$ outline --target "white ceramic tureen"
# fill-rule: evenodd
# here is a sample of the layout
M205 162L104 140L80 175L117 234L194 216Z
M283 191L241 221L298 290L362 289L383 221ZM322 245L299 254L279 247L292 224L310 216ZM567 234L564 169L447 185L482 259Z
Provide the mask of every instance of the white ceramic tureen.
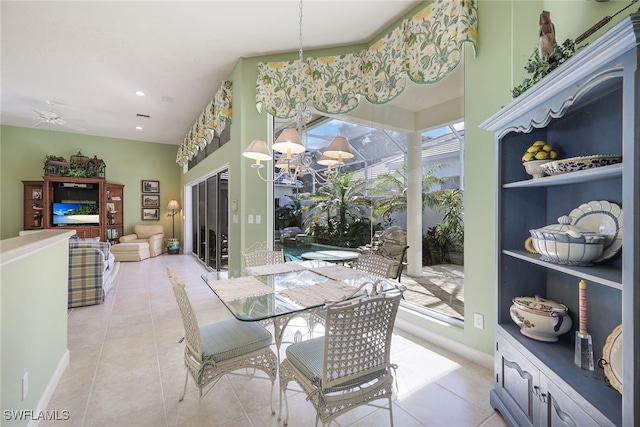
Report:
M558 336L567 332L571 329L572 321L568 314L568 308L562 304L536 296L537 297L520 297L512 299L513 304L510 308L510 314L513 321L520 327L520 331L523 335L536 340L548 342L554 342L558 340Z
M542 260L554 263L561 264L581 266L586 266L591 265L591 262L601 256L604 248L605 237L601 235L576 226L571 224L572 220L570 216L561 216L558 220L559 224L551 225L538 229L530 230L533 246L540 255Z

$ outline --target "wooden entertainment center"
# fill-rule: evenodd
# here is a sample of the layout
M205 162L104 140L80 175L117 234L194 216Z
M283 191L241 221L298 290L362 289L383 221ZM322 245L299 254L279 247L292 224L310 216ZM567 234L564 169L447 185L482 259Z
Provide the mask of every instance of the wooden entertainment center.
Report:
M72 229L76 230L76 236L83 238L92 238L99 237L101 241L109 241L116 243L124 231L123 216L123 193L124 185L120 184L107 183L104 178L79 178L60 176L45 176L43 181L23 181L24 194L23 219L23 230L31 230L57 228ZM60 216L54 215L54 205L72 207L76 205L91 207L92 215L86 215L68 223L61 223Z

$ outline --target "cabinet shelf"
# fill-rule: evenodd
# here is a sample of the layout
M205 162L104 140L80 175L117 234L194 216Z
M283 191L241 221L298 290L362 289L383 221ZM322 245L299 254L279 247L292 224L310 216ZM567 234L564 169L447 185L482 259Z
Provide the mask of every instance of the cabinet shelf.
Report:
M550 378L555 382L565 382L583 398L590 403L610 421L615 425L622 425L621 412L622 399L620 394L614 389L606 385L603 370L596 366L594 371L581 369L574 364L574 344L564 337L554 343L547 343L533 340L522 335L515 324L502 324L498 326L504 333L506 340L527 350L525 356L537 365L545 365L554 374L555 378ZM582 408L589 412L588 408Z
M574 184L594 181L618 178L622 177L623 163L617 164L579 171L546 177L506 183L502 187L506 189L511 188L523 188L546 187Z
M594 265L586 267L573 266L556 264L547 262L540 259L540 255L536 254L532 254L523 250L502 250L503 254L557 271L574 276L574 277L597 283L620 290L622 289L622 271L618 268L605 265Z
M637 302L640 298L640 267L638 263L640 212L637 183L640 118L637 103L640 86L637 58L640 51L640 12L629 16L479 126L495 133L497 159L496 308L495 386L490 398L492 406L501 411L509 425L526 426L569 425L640 425L640 369L639 338L640 313ZM616 204L625 210L616 225L616 237L622 244L621 253L588 267L554 264L524 250L522 242L532 229L555 223L558 218L587 203L601 200ZM582 370L573 363L575 334L579 327L580 306L578 282L581 278L588 282L589 330L593 340L594 358L601 358L604 345L612 330L621 324L624 344L621 357L624 394L605 385L603 369ZM514 297L539 295L567 306L572 323L571 329L554 344L538 342L523 336L511 319L510 308ZM528 177L520 162L522 154L536 139L548 142L565 158L595 154L621 154L623 163L535 179ZM595 231L607 225L595 223Z

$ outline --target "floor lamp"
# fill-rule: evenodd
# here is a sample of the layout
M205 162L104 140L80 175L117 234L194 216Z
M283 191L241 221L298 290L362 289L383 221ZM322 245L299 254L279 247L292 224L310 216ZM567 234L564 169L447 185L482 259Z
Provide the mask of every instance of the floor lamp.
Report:
M169 214L172 218L172 237L169 241L168 254L178 254L180 247L179 240L175 238L175 216L180 209L181 209L179 204L177 200L170 200L167 206L167 209L173 211Z

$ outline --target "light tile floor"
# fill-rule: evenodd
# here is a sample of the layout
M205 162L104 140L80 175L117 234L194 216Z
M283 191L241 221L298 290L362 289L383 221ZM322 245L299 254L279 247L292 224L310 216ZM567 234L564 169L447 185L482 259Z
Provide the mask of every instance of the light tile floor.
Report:
M65 421L42 421L41 426L229 426L276 426L281 424L269 410L270 383L258 374L254 378L238 375L225 376L201 401L194 383L189 379L185 401L177 402L184 384L183 345L177 341L184 335L181 319L165 269L166 265L172 265L176 273L184 282L200 323L203 324L231 317L229 312L200 278L205 269L190 255L163 255L140 262L121 263L113 288L103 304L69 310L68 319L68 347L70 351L70 362L51 399L47 410L69 410L70 418ZM489 406L489 392L493 385L491 372L461 357L400 331L395 331L392 344L392 360L399 365L397 372L398 393L394 396L393 413L395 426L505 426L504 420ZM339 417L334 424L338 426L389 426L389 411L368 407L361 407ZM303 394L289 391L290 427L315 425L314 409Z

